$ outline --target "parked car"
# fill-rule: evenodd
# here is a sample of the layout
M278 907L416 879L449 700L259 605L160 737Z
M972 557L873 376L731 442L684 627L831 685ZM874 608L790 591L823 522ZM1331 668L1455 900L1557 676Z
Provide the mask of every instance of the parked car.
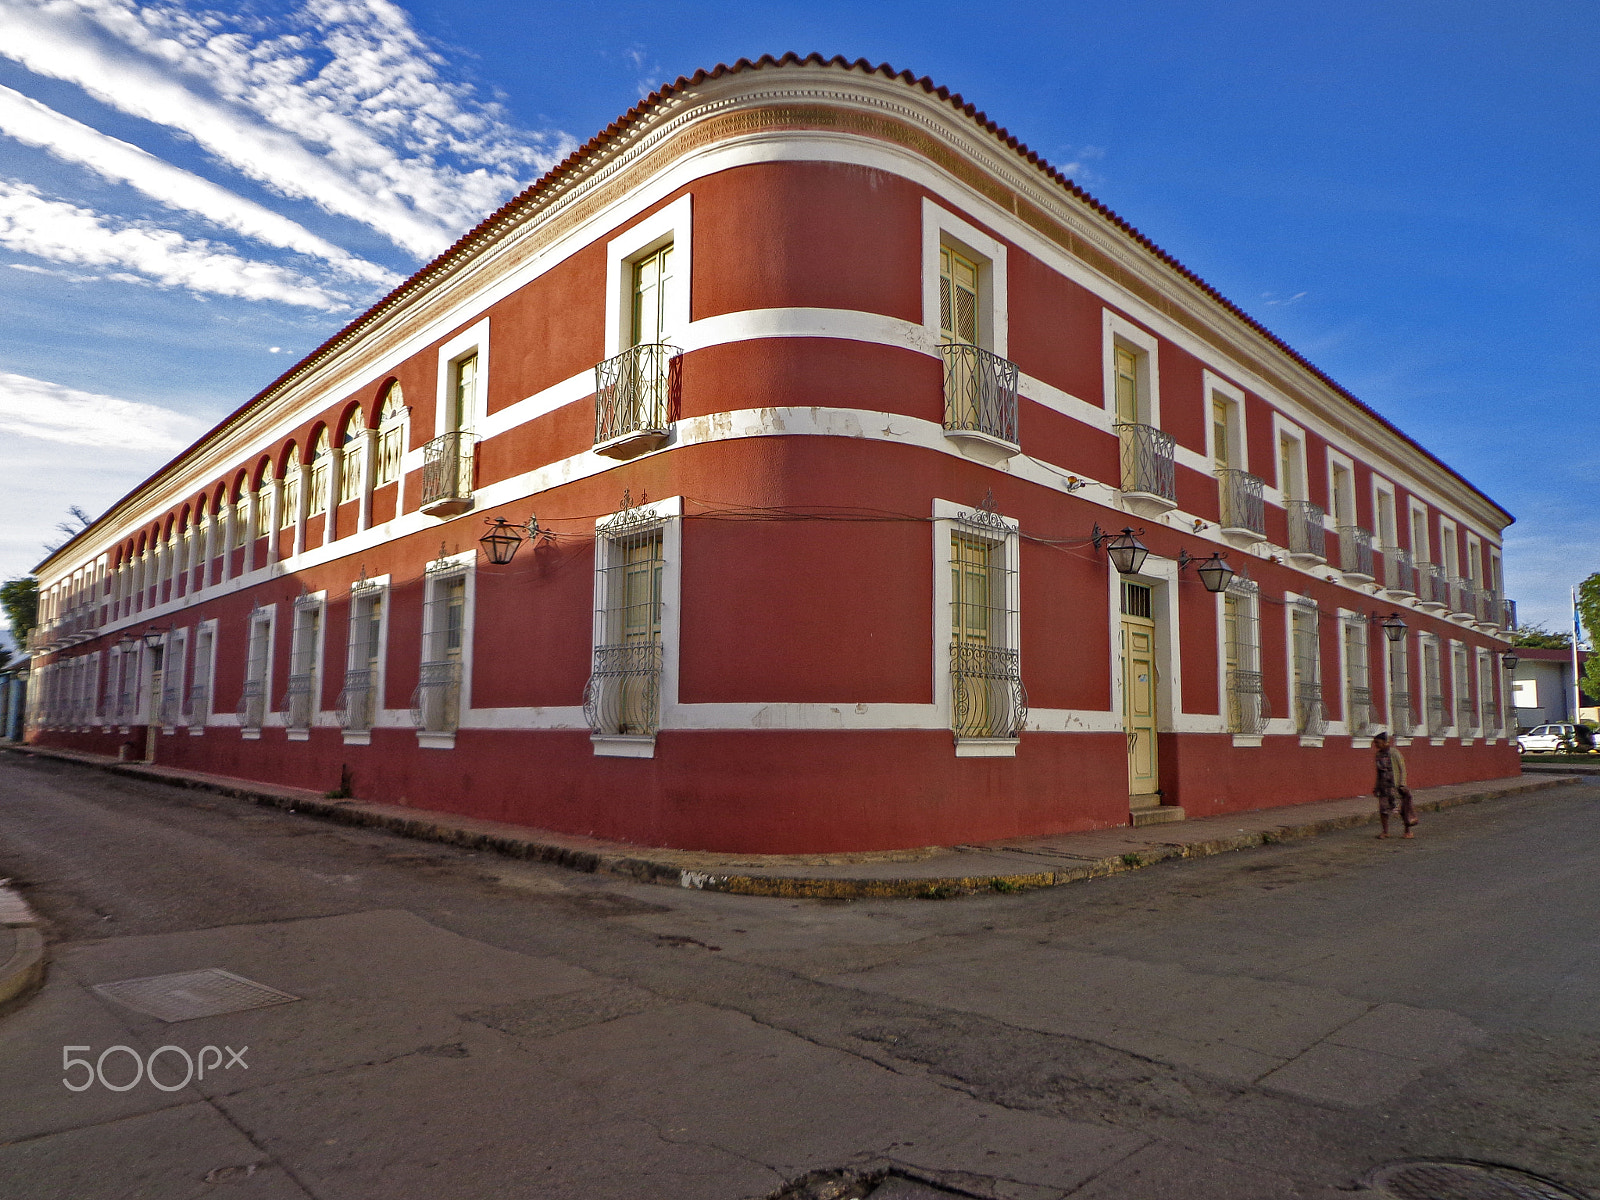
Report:
M1516 740L1520 753L1555 752L1592 752L1595 748L1595 732L1586 725L1562 724L1546 724L1534 728L1527 733L1519 734Z

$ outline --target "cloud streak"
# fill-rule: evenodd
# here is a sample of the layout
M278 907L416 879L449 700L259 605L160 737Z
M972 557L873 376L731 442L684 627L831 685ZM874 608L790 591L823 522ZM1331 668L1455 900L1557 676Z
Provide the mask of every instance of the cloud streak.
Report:
M392 286L399 278L391 271L353 256L286 217L199 176L175 166L138 147L102 133L9 88L0 85L0 132L26 145L42 148L57 158L87 167L105 179L127 184L169 208L197 215L224 229L279 248L326 260L345 276L374 284Z
M0 178L0 246L56 262L126 272L164 286L186 288L193 292L281 303L335 312L351 307L349 298L278 265L246 259L220 244L187 238L180 233L145 222L120 222L89 209L46 196L33 186Z
M199 419L153 405L80 390L18 374L0 373L0 433L71 446L121 450L141 455L174 454L203 433L207 425Z

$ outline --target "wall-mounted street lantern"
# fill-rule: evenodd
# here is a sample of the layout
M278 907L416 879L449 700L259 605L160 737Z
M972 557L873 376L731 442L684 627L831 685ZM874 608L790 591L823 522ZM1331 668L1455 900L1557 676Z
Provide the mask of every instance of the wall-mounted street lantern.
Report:
M116 646L125 654L130 651L138 644L139 640L132 635L131 632L125 632L121 638L117 641Z
M1090 538L1097 549L1104 548L1113 567L1122 575L1138 574L1150 552L1138 539L1133 528L1124 527L1120 534L1113 536L1095 524Z
M170 631L166 629L161 629L151 626L143 633L143 640L146 647L151 650L155 650L163 645Z
M1518 655L1512 650L1508 650L1502 654L1501 659L1504 669L1509 672L1515 670L1520 660Z
M524 540L535 542L550 536L549 531L541 529L534 514L530 514L528 521L522 525L513 524L502 517L497 517L492 520L485 518L485 523L492 527L479 541L490 562L496 565L505 565L510 563Z
M1213 593L1223 593L1234 579L1235 573L1226 561L1225 556L1219 552L1215 552L1208 558L1202 560L1190 556L1186 550L1181 549L1177 562L1180 574L1190 564L1197 563L1196 572L1207 591Z
M1387 639L1392 643L1397 643L1403 639L1408 628L1407 624L1398 612L1391 611L1389 615L1380 621L1380 625Z

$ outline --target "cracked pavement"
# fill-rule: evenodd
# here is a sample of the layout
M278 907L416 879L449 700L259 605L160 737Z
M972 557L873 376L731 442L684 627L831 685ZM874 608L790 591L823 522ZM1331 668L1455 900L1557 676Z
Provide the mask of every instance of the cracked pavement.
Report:
M865 1194L814 1181L868 1176L883 1199L954 1194L1009 1200L1243 1200L1348 1196L1378 1163L1432 1156L1506 1163L1581 1189L1600 1190L1600 786L1575 786L1432 816L1415 842L1376 842L1367 829L1156 868L1047 891L929 901L795 901L662 889L340 826L219 796L108 776L78 766L0 753L0 865L48 923L53 964L44 990L0 1017L0 1200L201 1197L419 1197L748 1198ZM301 997L294 1003L167 1024L105 1000L92 984L216 966ZM220 1071L176 1089L63 1086L62 1046L197 1050L249 1045L248 1070ZM126 1053L106 1068L120 1083L132 1069Z

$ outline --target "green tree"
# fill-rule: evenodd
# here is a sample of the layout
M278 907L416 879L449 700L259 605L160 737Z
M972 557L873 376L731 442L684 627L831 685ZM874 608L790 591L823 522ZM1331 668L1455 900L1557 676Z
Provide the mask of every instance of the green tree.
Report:
M1511 645L1515 647L1532 648L1566 648L1571 646L1571 634L1565 631L1553 632L1538 624L1529 624L1519 626L1510 632Z
M1580 689L1589 696L1600 701L1600 571L1590 575L1578 585L1576 606L1591 649L1580 680Z
M27 637L37 623L38 597L38 580L31 575L9 580L0 585L0 611L4 612L14 643L20 648L25 645Z

